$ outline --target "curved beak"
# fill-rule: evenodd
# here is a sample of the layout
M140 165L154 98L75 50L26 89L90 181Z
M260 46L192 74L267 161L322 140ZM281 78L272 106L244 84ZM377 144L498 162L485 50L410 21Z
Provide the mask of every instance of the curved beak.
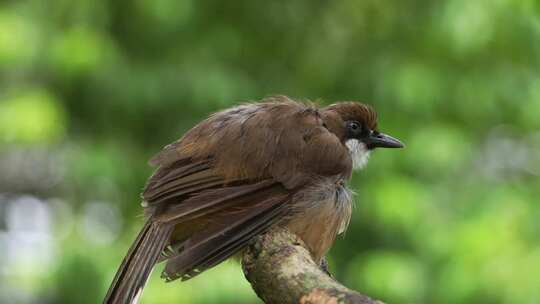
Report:
M381 148L403 148L404 144L400 141L397 139L391 136L382 133L378 133L372 132L372 133L368 138L364 139L364 143L367 145L368 149Z

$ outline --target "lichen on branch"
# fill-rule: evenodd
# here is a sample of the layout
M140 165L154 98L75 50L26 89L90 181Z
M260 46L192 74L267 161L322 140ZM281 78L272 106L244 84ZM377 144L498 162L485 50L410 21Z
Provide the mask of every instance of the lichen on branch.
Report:
M313 260L303 241L295 235L283 228L276 228L266 233L257 237L244 253L242 261L243 270L246 277L259 297L267 304L298 304L338 304L342 303L367 304L382 304L382 302L373 299L347 288L326 274Z

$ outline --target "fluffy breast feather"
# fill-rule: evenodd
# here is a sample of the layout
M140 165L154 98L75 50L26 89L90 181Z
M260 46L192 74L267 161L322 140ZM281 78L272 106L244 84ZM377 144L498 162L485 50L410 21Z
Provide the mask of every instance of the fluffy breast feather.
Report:
M343 233L346 229L350 221L352 210L352 192L346 188L340 177L322 179L296 194L293 199L292 205L296 212L292 211L294 215L290 220L287 227L302 238L312 253L315 260L318 261L324 256L333 243L337 235Z

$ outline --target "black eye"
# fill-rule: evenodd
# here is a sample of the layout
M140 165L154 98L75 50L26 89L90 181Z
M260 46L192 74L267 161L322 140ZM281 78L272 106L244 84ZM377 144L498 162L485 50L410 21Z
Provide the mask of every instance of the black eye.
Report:
M357 137L361 134L363 133L363 127L359 122L355 121L351 121L347 123L347 127L350 137Z

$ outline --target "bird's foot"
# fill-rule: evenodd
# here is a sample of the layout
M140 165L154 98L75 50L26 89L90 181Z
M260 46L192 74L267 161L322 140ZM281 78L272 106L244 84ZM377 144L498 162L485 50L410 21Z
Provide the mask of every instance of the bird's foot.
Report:
M319 265L320 269L324 272L329 276L333 278L333 277L329 270L329 266L326 258L324 257L323 257Z

